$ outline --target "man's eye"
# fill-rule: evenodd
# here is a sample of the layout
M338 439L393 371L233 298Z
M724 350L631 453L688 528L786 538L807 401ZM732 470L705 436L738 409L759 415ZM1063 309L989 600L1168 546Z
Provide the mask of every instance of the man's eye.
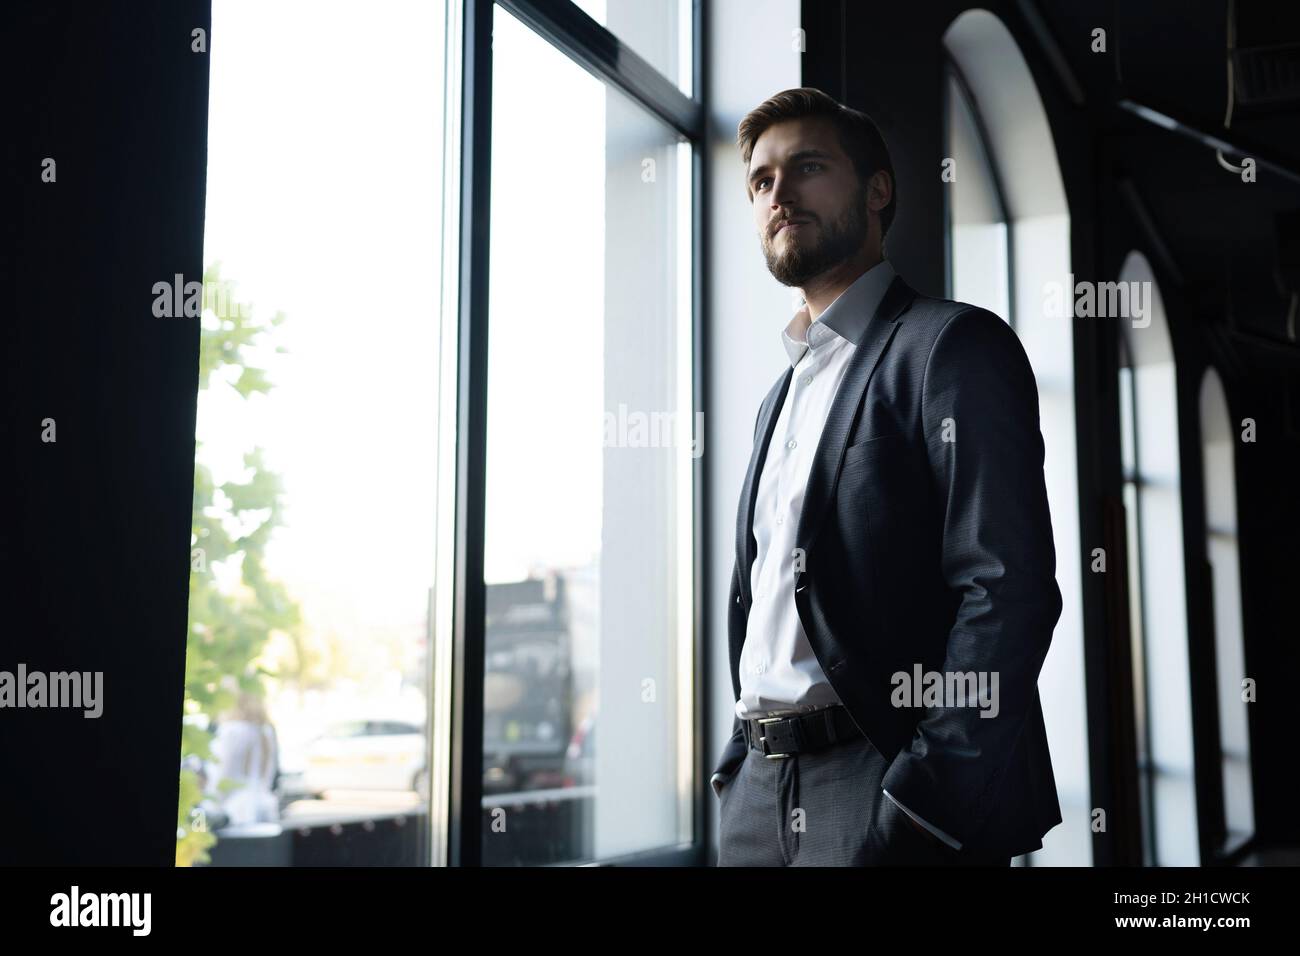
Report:
M803 168L812 167L822 168L822 164L814 161L810 161L803 164Z
M766 178L759 180L756 184L756 189L761 189L763 184L768 181Z

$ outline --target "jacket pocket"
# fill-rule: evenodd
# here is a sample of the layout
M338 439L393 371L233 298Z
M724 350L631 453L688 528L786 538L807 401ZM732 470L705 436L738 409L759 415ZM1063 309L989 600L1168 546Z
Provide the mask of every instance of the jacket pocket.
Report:
M886 453L899 447L901 440L900 436L893 434L883 434L866 438L846 447L843 459L843 465L847 467L850 463L869 458L881 453Z

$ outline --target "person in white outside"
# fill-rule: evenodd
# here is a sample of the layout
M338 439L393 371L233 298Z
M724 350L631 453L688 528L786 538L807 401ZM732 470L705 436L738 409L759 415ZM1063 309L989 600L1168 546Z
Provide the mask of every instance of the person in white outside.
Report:
M229 818L228 826L279 821L279 805L273 790L273 784L278 763L278 743L274 728L267 716L263 701L254 694L242 691L235 706L219 719L212 745L214 760L209 777L209 789ZM223 793L217 787L224 779L233 781L239 785Z

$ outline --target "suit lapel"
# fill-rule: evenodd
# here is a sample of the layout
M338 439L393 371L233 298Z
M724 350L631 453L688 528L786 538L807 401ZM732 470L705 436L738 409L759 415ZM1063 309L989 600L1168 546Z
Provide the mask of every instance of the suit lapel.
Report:
M844 449L874 369L897 329L898 318L917 294L896 275L849 360L842 380L830 407L812 463L796 536L796 546L807 554L819 531L842 463Z
M838 472L848 434L874 368L897 327L897 319L917 294L899 276L895 276L850 360L829 412L812 464L796 539L806 551L816 535L830 497L830 489ZM772 434L792 378L793 369L788 366L766 396L760 408L757 436L740 496L735 546L741 598L746 611L752 603L750 575L757 548L752 529L756 503L757 488Z
M792 377L793 368L789 366L768 392L760 409L756 440L740 495L736 537L736 561L740 571L739 582L743 605L748 608L752 602L750 587L750 570L756 555L756 541L752 532L758 480L765 460L772 433Z

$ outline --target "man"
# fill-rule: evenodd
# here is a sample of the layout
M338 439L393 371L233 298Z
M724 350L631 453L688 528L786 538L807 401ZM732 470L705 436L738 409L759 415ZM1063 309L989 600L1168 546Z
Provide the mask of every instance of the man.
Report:
M894 175L885 143L871 120L813 88L777 93L743 119L738 133L748 192L768 269L783 284L800 289L806 302L781 335L789 364L758 409L753 450L740 500L728 630L736 722L711 783L720 800L719 865L1009 865L1012 856L1042 847L1041 837L1061 820L1036 681L1062 607L1045 486L1036 382L1017 335L993 312L918 294L883 259L883 241L895 213Z

